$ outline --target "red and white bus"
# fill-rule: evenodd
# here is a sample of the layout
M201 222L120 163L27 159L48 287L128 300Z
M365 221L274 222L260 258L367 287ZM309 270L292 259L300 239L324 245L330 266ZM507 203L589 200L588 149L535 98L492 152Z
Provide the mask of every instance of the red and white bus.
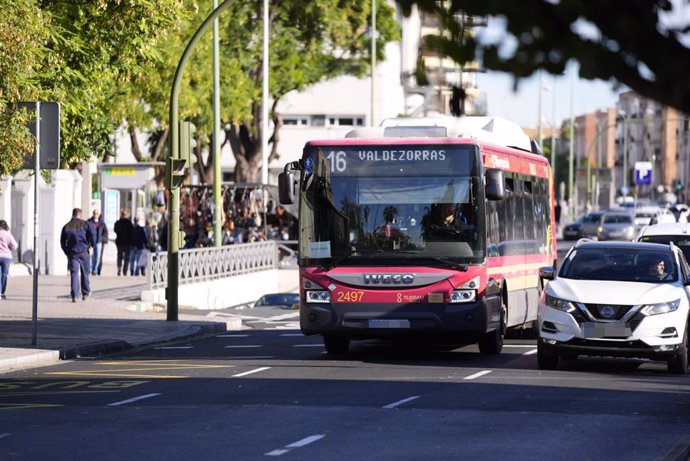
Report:
M391 118L376 128L360 128L349 133L345 139L307 142L300 161L288 163L279 178L280 201L286 205L299 201L299 226L300 328L305 335L322 334L327 352L336 355L347 351L351 340L415 335L455 343L477 342L482 354L500 354L507 329L535 332L539 291L538 267L556 264L553 181L548 161L536 152L535 143L515 124L501 119L486 117Z

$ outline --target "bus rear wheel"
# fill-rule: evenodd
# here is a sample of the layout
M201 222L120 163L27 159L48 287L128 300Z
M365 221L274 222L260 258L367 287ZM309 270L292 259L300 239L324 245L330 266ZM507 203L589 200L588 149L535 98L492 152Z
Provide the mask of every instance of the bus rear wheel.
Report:
M350 344L350 340L346 337L337 335L326 334L323 335L324 343L325 348L328 354L337 355L343 354L347 353Z

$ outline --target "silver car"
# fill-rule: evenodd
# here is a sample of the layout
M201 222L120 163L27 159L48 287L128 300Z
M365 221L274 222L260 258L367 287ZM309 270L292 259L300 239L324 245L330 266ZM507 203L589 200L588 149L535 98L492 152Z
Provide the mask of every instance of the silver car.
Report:
M597 229L597 235L598 240L623 240L630 241L634 239L635 235L636 227L632 216L626 212L607 212L603 214L600 225Z

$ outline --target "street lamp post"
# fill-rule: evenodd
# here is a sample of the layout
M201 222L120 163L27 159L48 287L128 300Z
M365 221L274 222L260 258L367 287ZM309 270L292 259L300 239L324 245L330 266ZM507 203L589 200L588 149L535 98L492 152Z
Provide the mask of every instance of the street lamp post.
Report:
M179 227L180 187L172 183L168 184L170 191L168 230L168 275L166 296L167 300L167 307L166 320L171 321L178 321L179 299L178 295L179 283L179 252L180 234ZM179 95L182 77L183 73L192 51L200 38L218 16L231 4L231 0L226 0L213 11L200 26L188 43L179 61L174 76L170 96L170 106L169 123L171 148L168 168L172 169L175 163L180 161L180 135L178 123L179 119Z

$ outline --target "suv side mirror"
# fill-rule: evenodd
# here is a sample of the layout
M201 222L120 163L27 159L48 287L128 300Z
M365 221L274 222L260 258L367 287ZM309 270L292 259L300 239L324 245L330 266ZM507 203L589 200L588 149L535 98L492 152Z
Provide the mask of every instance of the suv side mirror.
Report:
M540 267L538 271L539 275L540 278L546 280L554 280L555 278L555 272L553 267L549 266L544 266L546 267Z
M485 177L486 175L486 189L485 193L488 200L501 200L505 198L504 179L503 171L499 169L491 168L486 170Z

